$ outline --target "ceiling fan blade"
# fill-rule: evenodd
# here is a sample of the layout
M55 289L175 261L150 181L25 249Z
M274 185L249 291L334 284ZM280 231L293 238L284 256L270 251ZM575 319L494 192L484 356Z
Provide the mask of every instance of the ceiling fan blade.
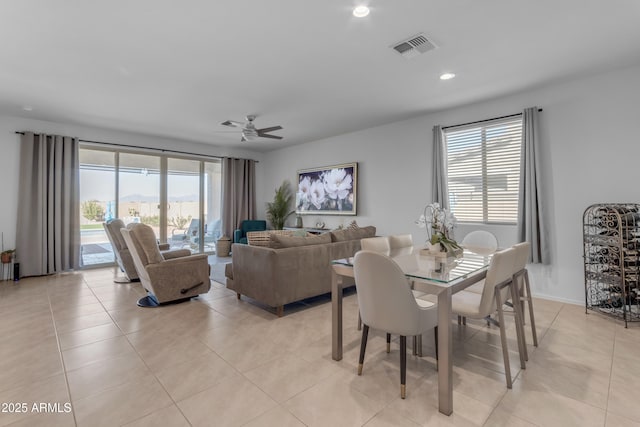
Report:
M263 133L259 132L258 133L258 137L266 138L277 139L283 139L283 137L281 136L277 136Z
M256 129L258 133L263 133L270 132L283 129L281 126L274 126L272 127L264 128L260 129Z
M228 120L222 123L221 124L221 125L233 127L244 127L245 124L244 123L230 120Z

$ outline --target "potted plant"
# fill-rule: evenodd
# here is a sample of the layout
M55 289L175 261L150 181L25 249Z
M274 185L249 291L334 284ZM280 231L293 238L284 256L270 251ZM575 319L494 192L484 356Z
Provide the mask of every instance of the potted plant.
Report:
M6 264L11 263L12 257L15 252L14 248L9 250L5 250L0 253L0 259L1 263Z
M270 221L274 229L279 230L283 229L285 221L290 215L294 213L290 208L293 198L289 182L285 180L280 187L275 190L275 194L273 202L267 202L266 213L267 219Z

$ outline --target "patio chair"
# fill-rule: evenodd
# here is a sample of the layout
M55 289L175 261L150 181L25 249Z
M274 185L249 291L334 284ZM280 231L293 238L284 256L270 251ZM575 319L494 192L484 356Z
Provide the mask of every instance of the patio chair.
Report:
M198 238L200 222L200 220L194 217L186 229L173 229L172 234L170 240L172 248L177 246L182 247L190 245L194 240Z

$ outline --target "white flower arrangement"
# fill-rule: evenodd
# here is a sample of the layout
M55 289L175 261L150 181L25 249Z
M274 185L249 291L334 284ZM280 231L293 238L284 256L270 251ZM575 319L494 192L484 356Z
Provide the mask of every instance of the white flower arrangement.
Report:
M432 246L439 245L442 251L453 252L457 250L461 250L461 248L453 238L453 230L457 224L457 220L453 214L445 209L440 207L439 203L433 203L425 206L421 215L415 222L419 227L427 229L427 243Z

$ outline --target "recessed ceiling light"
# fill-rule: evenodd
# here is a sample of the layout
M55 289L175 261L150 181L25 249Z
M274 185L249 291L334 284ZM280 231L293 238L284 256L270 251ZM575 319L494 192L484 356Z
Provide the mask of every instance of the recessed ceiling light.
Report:
M353 14L354 16L359 18L366 17L370 12L369 8L367 6L361 5L362 6L358 6L353 9Z
M24 106L21 108L25 111L29 112L33 110L33 107L29 106Z
M449 80L454 78L455 76L455 74L453 73L443 73L440 77L441 80Z

